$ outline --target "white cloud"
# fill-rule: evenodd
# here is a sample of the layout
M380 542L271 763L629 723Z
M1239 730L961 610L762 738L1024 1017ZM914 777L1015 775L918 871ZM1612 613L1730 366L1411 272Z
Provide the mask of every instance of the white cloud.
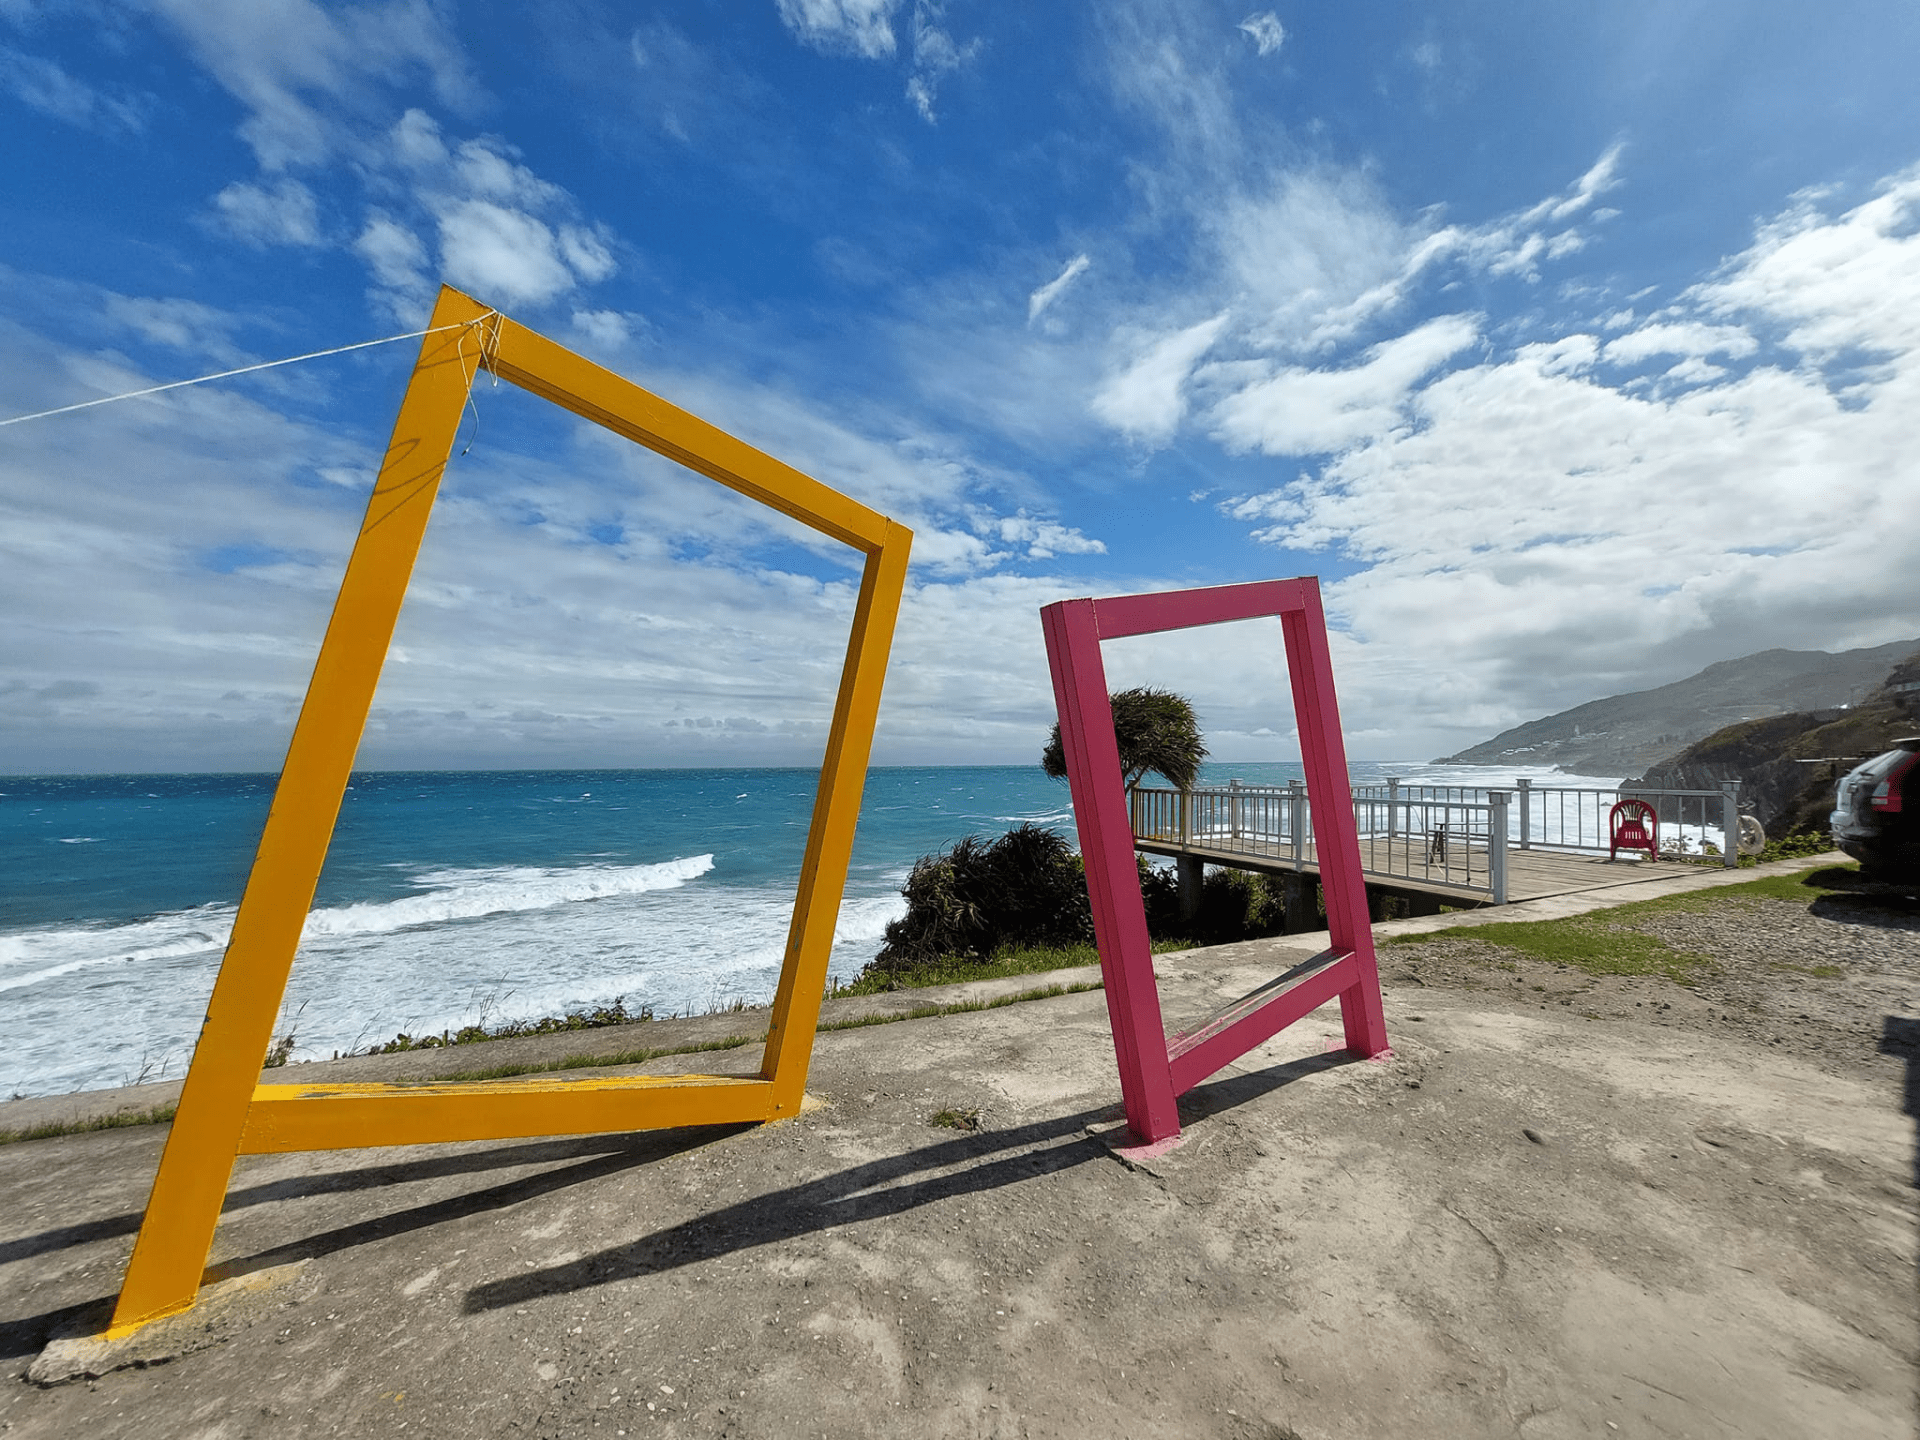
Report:
M440 271L450 281L506 303L541 304L614 275L617 267L607 229L581 222L571 195L523 166L504 142L480 137L448 146L436 120L412 108L382 137L376 153L400 172L421 221L431 221L438 230ZM403 319L416 315L427 298L426 256L414 229L389 214L375 210L352 247L374 272L377 300Z
M851 53L875 60L894 54L896 43L890 20L901 0L777 0L777 9L782 20L801 40L831 53Z
M1213 185L1244 167L1246 153L1240 115L1219 51L1217 32L1199 6L1141 7L1108 4L1095 11L1107 35L1109 80L1118 101L1149 118L1164 134L1170 152L1164 164L1150 163L1145 152L1133 159L1131 178L1152 210L1181 211L1190 205L1196 185Z
M433 170L448 166L452 160L442 137L438 123L424 111L415 107L407 109L389 134L393 154L403 167L416 170Z
M0 45L0 91L4 91L29 108L74 126L102 133L134 133L144 129L147 101L112 96L75 78L53 60Z
M1364 176L1353 172L1317 170L1282 173L1264 190L1236 190L1221 204L1211 225L1220 268L1250 320L1255 344L1319 346L1347 336L1377 313L1397 305L1407 280L1432 259Z
M934 105L938 89L945 77L969 64L981 48L977 38L963 46L957 43L941 23L945 7L939 0L916 0L913 21L913 72L905 92L925 121L932 125L937 120Z
M1277 52L1285 40L1285 31L1275 13L1268 11L1251 14L1239 24L1238 29L1251 38L1259 55L1266 56Z
M1336 452L1407 422L1406 399L1432 370L1475 338L1476 324L1459 315L1434 318L1355 357L1345 348L1370 331L1376 334L1439 285L1447 272L1536 282L1542 265L1580 250L1587 237L1572 227L1549 232L1545 223L1578 211L1617 181L1617 146L1562 192L1526 209L1476 225L1441 225L1437 212L1403 220L1364 173L1326 168L1282 171L1253 186L1236 179L1199 185L1189 194L1196 226L1210 242L1190 272L1134 304L1150 313L1192 313L1203 305L1218 311L1216 320L1172 334L1120 318L1112 322L1118 348L1129 357L1100 383L1090 413L1134 440L1161 444L1174 435L1188 412L1189 381L1206 394L1204 408L1213 434L1231 449L1279 453Z
M466 200L449 207L439 218L442 264L447 280L484 298L510 304L542 304L574 288L575 275L560 255L554 233L537 218L481 200Z
M1360 365L1335 371L1291 367L1229 395L1216 408L1213 418L1217 433L1232 450L1256 448L1270 454L1301 454L1336 451L1389 433L1402 424L1406 404L1419 381L1478 338L1478 322L1470 315L1441 316L1400 337L1373 347Z
M317 207L313 194L303 183L285 176L269 188L236 181L217 193L213 202L220 226L236 237L255 246L281 245L314 246L321 240Z
M1711 315L1722 318L1751 310L1784 327L1785 343L1823 358L1853 347L1897 355L1920 349L1920 301L1920 258L1920 166L1890 178L1875 197L1834 219L1821 213L1813 198L1804 198L1761 230L1755 244L1718 278L1691 291L1686 299Z
M1722 354L1735 358L1743 358L1756 352L1757 342L1745 330L1737 327L1709 325L1695 321L1649 324L1615 338L1606 345L1603 354L1607 361L1617 364L1636 364L1657 353L1694 357Z
M1084 252L1072 258L1054 279L1035 289L1029 297L1028 320L1030 325L1056 301L1073 282L1090 267L1090 258Z
M1399 399L1409 422L1358 427L1324 468L1222 507L1266 542L1293 550L1337 550L1363 567L1330 589L1330 606L1349 623L1359 673L1422 698L1426 718L1460 726L1464 738L1661 673L1677 676L1718 657L1774 646L1837 648L1920 634L1920 487L1895 482L1909 468L1910 418L1920 393L1920 227L1920 176L1896 176L1875 199L1833 216L1805 201L1760 231L1754 244L1656 319L1602 343L1576 331L1420 383L1415 361L1401 370L1416 388ZM1360 396L1322 394L1276 448L1340 441L1338 416L1371 403L1357 374L1286 376L1299 386L1350 384ZM1681 357L1658 385L1636 387L1595 362L1637 362L1661 354ZM1242 391L1231 439L1269 441L1271 415L1245 413L1258 389ZM1848 368L1863 348L1879 358L1864 375ZM1708 356L1753 362L1731 374ZM1874 543L1859 541L1869 515Z
M355 122L372 108L372 80L403 82L424 74L441 100L458 104L472 93L465 62L438 9L426 0L392 0L329 13L311 0L155 0L155 9L180 30L206 69L250 111L239 130L267 171L326 160L352 135Z
M576 310L571 319L575 329L602 350L617 351L625 347L631 339L631 327L626 316L612 310Z
M616 265L607 243L602 235L579 226L567 225L560 228L559 241L561 253L568 264L583 281L593 283L605 280L615 273Z
M425 248L414 233L387 217L377 214L369 218L365 228L354 244L354 249L372 268L379 283L396 289L413 288L426 284L423 268L426 262Z
M935 88L925 77L917 74L910 77L906 86L905 95L929 124L938 123L934 108Z
M1226 312L1147 342L1124 368L1106 379L1092 401L1092 413L1130 439L1150 443L1165 441L1174 433L1186 411L1185 387L1191 372L1224 330L1231 315Z
M1562 221L1589 207L1598 196L1616 187L1620 182L1618 175L1623 146L1615 143L1576 182L1570 193L1552 206L1546 213L1552 221Z
M515 161L496 144L476 139L461 143L451 157L451 175L447 178L451 188L467 195L525 209L537 209L561 200L564 192ZM395 134L396 148L414 143L413 137Z
M1026 546L1026 559L1041 560L1064 554L1107 554L1104 542L1085 535L1077 528L1030 517L1023 512L1015 516L1001 517L992 524L993 531L1002 542Z

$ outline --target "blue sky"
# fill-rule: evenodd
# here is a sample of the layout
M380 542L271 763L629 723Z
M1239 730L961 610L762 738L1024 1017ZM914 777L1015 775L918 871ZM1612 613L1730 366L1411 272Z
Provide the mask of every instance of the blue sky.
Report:
M0 1L0 417L415 328L446 280L914 527L918 539L875 757L891 763L1031 761L1052 718L1037 608L1059 597L1315 573L1326 583L1350 753L1369 760L1431 757L1528 718L1769 646L1839 649L1920 635L1920 505L1910 418L1920 411L1920 12L1910 5L1476 3L1453 7L1037 6L838 0L537 7L293 0ZM392 766L810 763L817 758L853 594L851 556L697 478L483 381L412 590L362 760ZM0 772L275 767L414 348L404 343L0 430ZM1150 680L1191 693L1223 759L1295 754L1276 633L1258 624L1108 647L1115 684Z

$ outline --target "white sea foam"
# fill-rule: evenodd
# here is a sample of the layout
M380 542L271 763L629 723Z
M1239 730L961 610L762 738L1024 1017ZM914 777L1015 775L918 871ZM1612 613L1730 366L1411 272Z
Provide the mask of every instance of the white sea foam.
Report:
M421 894L315 911L306 927L277 1032L296 1034L295 1058L308 1059L378 1043L401 1031L417 1035L607 1003L615 997L663 1016L770 999L778 983L794 901L792 884L700 884L715 866L710 854L643 866L511 867L429 871L412 877ZM207 906L118 926L50 928L0 937L0 985L25 1037L0 1066L0 1087L38 1094L125 1082L164 1055L177 1076L190 1052L234 917L231 906ZM829 973L847 979L873 956L888 922L904 912L894 865L852 884L840 910Z
M368 902L311 912L303 928L303 942L348 935L378 935L493 915L545 910L554 906L679 887L713 869L712 854L636 866L590 866L548 869L520 867L427 871L413 879L426 893L383 902ZM0 992L28 988L97 966L159 961L225 950L236 910L228 905L208 905L116 926L62 927L0 935Z
M1030 823L1043 826L1071 825L1074 817L1070 807L1028 814L1000 815L992 817L997 823L1018 824Z
M513 867L427 871L414 878L414 884L427 888L427 893L386 902L370 902L312 912L303 930L303 939L352 934L376 934L491 915L539 910L562 904L638 894L677 887L712 870L715 857L708 854L649 865L554 868Z
M58 927L0 935L0 991L19 989L48 981L92 966L165 960L224 948L231 929L233 906L208 905L116 926Z

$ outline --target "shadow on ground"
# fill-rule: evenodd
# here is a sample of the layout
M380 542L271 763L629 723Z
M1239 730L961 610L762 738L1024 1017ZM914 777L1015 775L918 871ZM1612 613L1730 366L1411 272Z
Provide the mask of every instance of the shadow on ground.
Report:
M1819 896L1809 907L1813 914L1833 921L1907 929L1914 928L1920 913L1920 881L1893 881L1872 877L1857 868L1833 866L1806 873L1805 881L1839 893Z
M693 1149L751 1127L732 1125L670 1131L573 1138L457 1152L356 1169L292 1177L230 1192L222 1214L255 1205L328 1193L361 1190L509 1168L558 1163L559 1167L458 1196L375 1217L208 1269L202 1284L344 1249L518 1203L566 1187ZM43 1232L0 1244L0 1264L136 1232L142 1215L132 1212ZM0 1359L37 1352L52 1335L68 1332L91 1311L111 1308L110 1294L0 1324Z
M464 1308L470 1314L519 1305L543 1296L571 1292L665 1271L852 1223L893 1216L944 1199L979 1194L1061 1172L1110 1154L1108 1144L1085 1133L1092 1123L1116 1117L1108 1107L939 1143L768 1193L570 1262L477 1285L468 1292ZM1205 1083L1181 1099L1185 1124L1251 1102L1292 1082L1356 1060L1345 1051L1310 1057Z
M1883 1024L1883 1033L1879 1048L1881 1053L1897 1057L1904 1062L1903 1111L1920 1126L1920 1020L1898 1016L1885 1016ZM1916 1145L1914 1185L1920 1189L1920 1145Z
M978 1194L1056 1173L1109 1154L1108 1145L1087 1135L1089 1124L1117 1117L1117 1108L1106 1107L1001 1130L970 1134L771 1192L566 1264L485 1283L469 1290L464 1309L474 1314L681 1266L870 1218L896 1214L953 1196ZM733 1125L554 1140L462 1150L390 1163L288 1177L230 1191L223 1214L262 1204L538 1165L554 1167L474 1191L376 1215L210 1267L203 1283L331 1254L499 1209L701 1147L754 1126ZM1246 1073L1230 1073L1200 1086L1181 1099L1183 1122L1190 1124L1257 1099L1299 1079L1355 1061L1339 1050ZM142 1215L131 1211L0 1242L0 1265L136 1232ZM0 1324L0 1358L27 1355L112 1302L109 1294Z

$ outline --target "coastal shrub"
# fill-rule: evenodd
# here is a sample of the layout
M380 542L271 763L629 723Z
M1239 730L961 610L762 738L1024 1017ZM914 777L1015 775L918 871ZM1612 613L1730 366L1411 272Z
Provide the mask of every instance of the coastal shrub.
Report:
M914 866L902 890L908 913L887 926L884 945L868 969L881 974L951 957L980 962L1007 946L1072 946L1092 943L1093 931L1081 860L1066 840L1051 829L1024 823L991 842L969 835L941 854L922 857Z
M1284 882L1278 877L1223 867L1209 867L1203 881L1200 905L1196 918L1183 928L1197 943L1212 945L1284 934L1285 910Z
M1782 859L1809 857L1826 853L1835 848L1830 832L1824 828L1802 830L1769 839L1759 856L1742 858L1742 865L1763 864Z

